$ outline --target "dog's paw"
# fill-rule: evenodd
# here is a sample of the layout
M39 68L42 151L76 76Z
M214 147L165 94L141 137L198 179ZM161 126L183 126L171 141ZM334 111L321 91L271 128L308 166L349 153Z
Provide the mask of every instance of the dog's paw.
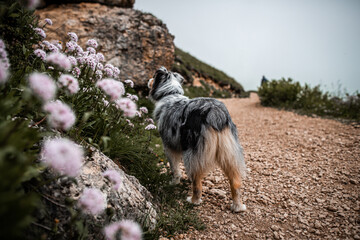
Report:
M246 209L246 205L242 204L237 204L233 203L231 206L231 210L234 212L239 212L246 211L247 207Z
M194 201L193 203L192 198L191 196L188 196L186 200L188 200L186 201L195 205L200 205L202 202L201 198L196 201Z

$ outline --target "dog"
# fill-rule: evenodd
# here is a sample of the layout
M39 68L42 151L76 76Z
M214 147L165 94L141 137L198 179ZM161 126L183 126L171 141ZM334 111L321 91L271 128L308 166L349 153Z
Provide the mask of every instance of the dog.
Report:
M246 167L243 154L243 151L238 139L238 133L227 109L223 103L213 98L198 98L190 99L184 95L184 91L182 85L184 79L179 73L168 71L165 67L161 67L155 73L152 79L148 81L149 93L149 97L155 104L154 119L158 127L159 132L162 139L165 154L169 161L172 174L172 183L176 184L180 183L181 174L179 164L183 160L187 175L192 183L192 196L187 198L187 201L196 205L201 204L202 186L202 180L205 176L207 172L215 166L219 166L223 171L229 180L231 188L232 200L231 210L235 212L246 211L246 206L241 202L240 191L242 180L246 175Z

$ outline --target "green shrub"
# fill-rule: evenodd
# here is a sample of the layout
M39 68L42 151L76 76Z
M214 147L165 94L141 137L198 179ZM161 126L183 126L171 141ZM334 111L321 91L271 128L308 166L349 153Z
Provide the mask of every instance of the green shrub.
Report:
M278 107L288 109L294 109L305 114L314 114L322 116L330 116L340 118L350 119L358 121L360 120L360 94L356 93L353 95L346 94L346 98L341 98L333 96L327 92L322 92L319 85L312 88L309 85L301 86L299 82L293 82L292 79L285 80L284 78L280 80L273 80L263 84L259 87L258 92L262 105L267 106Z

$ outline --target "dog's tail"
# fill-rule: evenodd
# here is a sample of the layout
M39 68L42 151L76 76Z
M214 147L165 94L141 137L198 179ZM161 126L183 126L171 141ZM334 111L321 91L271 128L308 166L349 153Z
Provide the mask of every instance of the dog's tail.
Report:
M224 171L229 173L235 173L240 175L244 180L246 176L246 166L244 158L243 149L238 139L238 135L237 130L235 124L231 121L228 128L223 129L222 131L218 133L219 138L218 140L217 157L216 155L217 162Z

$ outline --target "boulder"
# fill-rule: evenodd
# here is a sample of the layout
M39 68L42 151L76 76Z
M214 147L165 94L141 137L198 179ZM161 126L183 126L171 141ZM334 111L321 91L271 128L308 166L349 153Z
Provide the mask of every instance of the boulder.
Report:
M122 80L129 79L133 80L136 86L146 87L147 81L161 65L170 69L174 61L174 53L175 49L173 41L174 37L168 30L165 24L160 20L148 13L143 13L137 10L126 8L112 7L94 3L81 3L79 4L65 4L57 6L53 5L47 8L39 10L35 13L39 15L40 19L49 18L54 22L53 26L46 26L47 34L47 40L60 40L64 42L68 41L67 32L74 32L78 34L80 46L84 46L87 40L92 38L98 41L99 45L97 50L105 55L107 62L119 67L121 71L120 76Z
M56 236L49 235L50 238L59 236L63 239L72 239L76 235L73 224L79 226L70 220L74 217L71 209L79 209L75 201L80 198L84 188L97 188L107 195L107 211L97 216L83 214L82 219L86 219L88 231L88 235L87 239L103 239L102 227L110 222L126 219L134 220L149 229L154 229L156 224L157 213L154 206L151 201L153 196L144 188L135 177L128 175L121 170L118 165L94 147L89 148L90 153L85 162L80 175L73 180L66 177L56 178L56 176L48 169L46 175L50 182L39 189L44 208L39 210L33 223L34 228L31 229L31 237L36 236L37 228L46 229L57 229ZM111 182L102 176L102 173L109 169L113 169L119 172L121 176L121 184L118 190L114 190ZM50 179L57 179L52 181ZM66 203L72 203L67 205Z
M46 7L53 4L75 3L87 2L105 4L103 5L115 6L125 8L132 8L135 2L135 0L84 0L41 0L40 3L40 7Z

